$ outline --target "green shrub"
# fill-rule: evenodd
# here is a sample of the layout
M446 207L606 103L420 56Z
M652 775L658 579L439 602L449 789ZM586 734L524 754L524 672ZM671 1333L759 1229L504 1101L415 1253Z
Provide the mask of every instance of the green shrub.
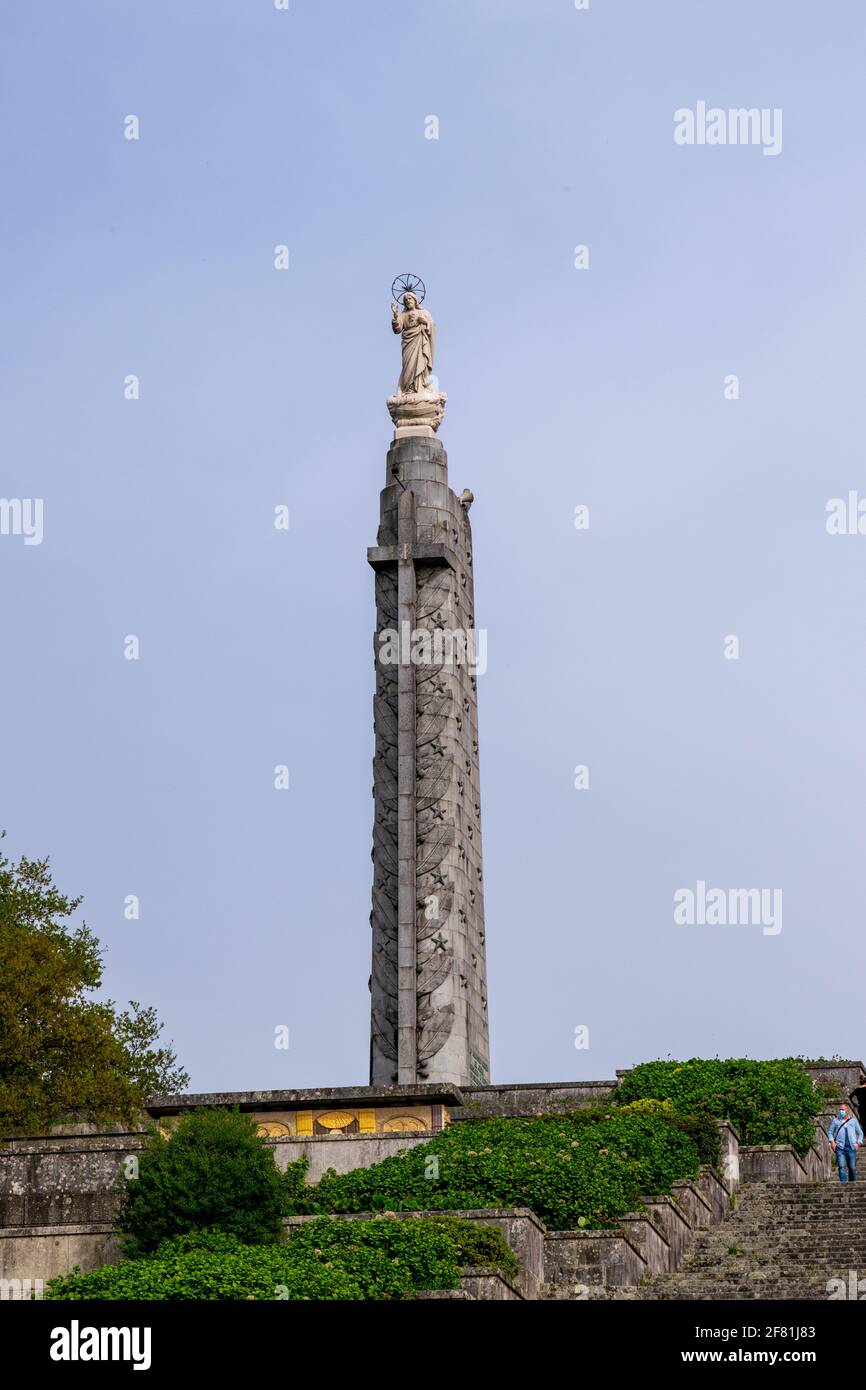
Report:
M292 1165L284 1175L277 1169L273 1149L257 1135L255 1121L235 1109L201 1109L182 1116L168 1138L152 1133L139 1160L138 1177L128 1181L118 1227L126 1234L129 1253L147 1253L173 1236L204 1229L217 1229L235 1235L240 1241L251 1244L279 1240L282 1230L282 1219L303 1186L305 1160Z
M709 1114L683 1115L677 1112L671 1101L645 1098L630 1102L619 1107L620 1113L627 1114L636 1113L660 1115L690 1137L697 1146L701 1162L719 1168L721 1160L721 1143L717 1120Z
M614 1110L581 1110L566 1114L524 1119L500 1118L454 1123L432 1140L369 1167L339 1175L330 1169L315 1187L307 1187L295 1202L295 1210L307 1212L360 1212L448 1210L528 1206L552 1229L610 1225L617 1217L640 1207L643 1196L666 1192L676 1179L696 1176L702 1159L699 1145L681 1126L680 1117L654 1113L624 1113Z
M400 1219L394 1216L385 1216L366 1221L327 1217L306 1222L292 1229L288 1242L293 1251L316 1251L345 1264L355 1251L373 1249L383 1252L392 1260L417 1260L418 1252L426 1248L437 1250L444 1241L456 1266L497 1269L511 1278L519 1272L519 1264L499 1229L482 1226L475 1222L448 1216ZM441 1287L437 1285L415 1283L416 1288Z
M810 1077L795 1058L760 1061L745 1059L692 1059L686 1062L658 1061L641 1064L627 1074L612 1099L622 1105L645 1099L669 1100L679 1113L729 1119L737 1130L744 1145L769 1144L791 1144L800 1155L806 1152L813 1140L815 1118L822 1099L813 1085Z
M456 1256L461 1267L493 1269L512 1279L520 1273L520 1264L504 1237L497 1228L457 1218L431 1216L424 1218L425 1223L445 1232L455 1242Z
M339 1300L403 1299L422 1289L456 1288L461 1266L469 1264L515 1270L514 1258L498 1231L479 1232L473 1223L444 1220L339 1220L324 1218L301 1225L283 1244L245 1245L236 1236L215 1232L195 1232L163 1242L155 1253L83 1274L78 1271L50 1283L45 1296L53 1300Z
M671 1120L682 1132L690 1137L697 1147L701 1162L710 1165L718 1170L721 1170L721 1141L717 1119L709 1114L699 1114L695 1115L674 1115Z
M677 1113L670 1099L641 1098L627 1103L621 1107L623 1112L653 1114L659 1114L669 1118Z

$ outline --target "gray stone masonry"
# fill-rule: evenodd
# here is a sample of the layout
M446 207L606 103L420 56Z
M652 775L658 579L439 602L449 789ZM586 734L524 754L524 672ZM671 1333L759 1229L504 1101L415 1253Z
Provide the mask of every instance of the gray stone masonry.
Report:
M832 1296L850 1298L851 1270L864 1284L856 1298L866 1298L866 1184L842 1187L834 1176L818 1184L804 1183L756 1182L743 1185L732 1215L723 1224L698 1232L677 1271L652 1275L638 1288L607 1291L606 1296L639 1300L826 1300Z
M508 1086L460 1087L463 1104L450 1112L452 1121L475 1120L496 1116L528 1117L603 1104L615 1089L616 1081L587 1081L589 1082L531 1083Z
M505 1277L483 1269L464 1268L461 1272L459 1290L438 1290L418 1292L415 1297L422 1300L495 1301L521 1301L523 1297L518 1288Z
M610 1247L612 1273L609 1277L600 1236L572 1231L559 1251L564 1269L583 1268L585 1283L604 1287L630 1271L678 1266L698 1236L700 1244L723 1212L727 1194L735 1195L738 1176L747 1177L735 1216L753 1229L757 1262L761 1224L772 1226L790 1196L792 1238L807 1228L828 1244L833 1220L841 1222L837 1261L845 1262L849 1219L862 1222L860 1186L845 1194L832 1173L826 1131L835 1108L829 1097L817 1123L814 1147L800 1160L789 1147L759 1146L739 1149L734 1129L722 1123L722 1172L718 1176L705 1169L694 1183L678 1184L674 1195L647 1194L643 1211L625 1218L624 1225L603 1238L626 1243ZM195 1106L237 1105L264 1123L285 1118L292 1133L269 1139L280 1167L303 1155L310 1160L309 1180L316 1181L328 1166L346 1172L436 1137L437 1112L459 1122L493 1115L532 1116L605 1101L616 1083L604 1081L457 1088L447 1083L162 1096L152 1099L146 1123L166 1121ZM115 1256L112 1228L120 1197L118 1179L144 1142L144 1125L124 1129L81 1124L58 1126L51 1134L9 1137L0 1147L0 1270L5 1279L45 1279L77 1265L89 1270ZM550 1235L530 1212L477 1212L476 1218L498 1224L524 1267L523 1296L531 1298L544 1277L545 1245ZM376 1132L315 1132L314 1116L342 1108L375 1118ZM805 1063L813 1077L849 1090L863 1073L862 1062ZM701 1278L737 1276L749 1270L721 1262L701 1268ZM765 1283L775 1247L769 1239L752 1281ZM407 1117L421 1117L410 1130L389 1129L392 1115L400 1127ZM808 1193L818 1178L820 1203L809 1207ZM311 1125L303 1134L294 1121L303 1111ZM574 1297L567 1284L547 1296ZM651 1219L659 1239L639 1225ZM778 1188L780 1206L776 1210L769 1188ZM792 1255L797 1259L808 1254L808 1244ZM742 1292L699 1296L755 1296ZM594 1251L577 1248L595 1243Z
M477 715L477 677L473 661L475 624L472 543L468 511L448 485L447 456L437 437L395 438L388 452L377 543L367 554L375 573L376 604L373 791L374 795L370 1079L376 1085L430 1081L482 1085L490 1081Z
M187 1094L153 1097L146 1108L152 1118L166 1118L200 1107L236 1106L243 1112L260 1112L331 1107L389 1107L402 1108L416 1103L441 1104L450 1107L463 1104L463 1094L456 1086L447 1084L416 1084L411 1086L397 1085L379 1085L332 1088L310 1088L291 1090Z

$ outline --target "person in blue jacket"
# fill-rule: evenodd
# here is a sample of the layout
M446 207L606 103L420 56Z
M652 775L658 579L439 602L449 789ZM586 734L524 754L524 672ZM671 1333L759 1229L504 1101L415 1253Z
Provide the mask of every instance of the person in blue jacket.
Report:
M828 1136L831 1147L836 1155L840 1181L843 1185L849 1181L849 1174L851 1183L856 1181L857 1152L864 1139L863 1131L858 1121L846 1105L841 1105L828 1130Z

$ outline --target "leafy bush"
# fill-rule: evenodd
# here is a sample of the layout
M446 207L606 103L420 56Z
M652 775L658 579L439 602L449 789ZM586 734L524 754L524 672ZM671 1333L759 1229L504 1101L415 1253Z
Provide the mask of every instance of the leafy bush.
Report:
M462 1264L504 1268L513 1273L515 1259L498 1231L481 1231L472 1223L449 1220L398 1220L386 1218L364 1221L321 1219L301 1225L284 1244L246 1245L229 1234L196 1232L164 1241L155 1253L85 1274L76 1271L49 1284L45 1297L55 1300L339 1300L403 1299L420 1289L456 1288Z
M173 1236L204 1229L218 1229L236 1236L242 1242L251 1244L278 1240L282 1232L282 1219L303 1186L306 1163L303 1159L281 1174L276 1165L273 1150L257 1135L255 1122L248 1116L230 1109L201 1109L182 1116L168 1138L152 1133L139 1160L138 1178L128 1181L118 1227L127 1235L126 1248L131 1254L149 1252Z
M446 1241L457 1267L495 1268L510 1277L519 1272L519 1264L500 1230L450 1216L400 1219L394 1216L385 1216L366 1221L328 1217L306 1222L292 1230L289 1240L292 1249L327 1253L329 1258L345 1261L349 1253L361 1249L376 1249L384 1251L393 1259L415 1254L427 1244L432 1250L442 1240ZM415 1287L440 1287L424 1284Z
M582 1110L566 1114L524 1119L500 1118L454 1123L432 1140L369 1167L338 1175L330 1169L315 1187L307 1187L293 1205L298 1212L355 1212L449 1210L504 1207L530 1207L551 1229L609 1225L619 1216L640 1207L643 1196L666 1192L676 1179L697 1176L702 1154L694 1138L683 1130L680 1117L659 1113Z
M699 1114L695 1115L675 1115L671 1117L672 1122L685 1134L691 1138L697 1147L701 1162L712 1166L718 1170L721 1168L721 1140L716 1118L709 1114Z
M745 1059L692 1059L686 1062L658 1061L641 1064L627 1074L612 1099L623 1105L644 1099L669 1100L678 1113L729 1119L739 1133L742 1144L791 1144L800 1155L806 1152L813 1140L815 1118L822 1100L805 1069L793 1058L764 1061Z
M457 1218L429 1216L424 1218L425 1223L442 1231L455 1242L457 1258L461 1267L495 1269L507 1277L514 1278L520 1273L520 1264L504 1237L497 1228Z
M647 1098L634 1101L619 1107L621 1113L658 1114L665 1118L693 1140L697 1147L701 1162L719 1168L721 1159L721 1144L717 1120L707 1112L696 1115L681 1115L675 1109L671 1101Z

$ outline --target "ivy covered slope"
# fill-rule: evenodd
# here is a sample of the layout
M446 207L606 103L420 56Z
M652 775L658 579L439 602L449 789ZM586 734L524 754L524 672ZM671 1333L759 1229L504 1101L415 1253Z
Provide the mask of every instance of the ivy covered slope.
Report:
M640 1206L643 1197L667 1191L675 1180L696 1176L701 1163L718 1160L718 1135L714 1120L682 1118L668 1105L643 1101L636 1106L605 1110L595 1109L530 1119L498 1118L454 1123L432 1140L367 1168L339 1175L330 1170L317 1185L297 1194L292 1202L296 1212L363 1212L528 1207L552 1229L605 1225Z
M457 1288L461 1267L470 1266L497 1269L510 1276L517 1272L514 1256L498 1231L450 1219L345 1221L324 1218L304 1224L284 1243L246 1244L228 1232L193 1232L162 1242L155 1252L84 1274L76 1273L50 1282L45 1296L53 1300L388 1300L408 1298L420 1290Z
M640 1064L626 1075L614 1098L624 1105L639 1099L669 1100L679 1113L729 1119L738 1131L742 1145L791 1145L800 1155L806 1152L813 1141L816 1116L823 1100L805 1069L795 1058L758 1061L747 1059L692 1059L686 1062L658 1061Z

